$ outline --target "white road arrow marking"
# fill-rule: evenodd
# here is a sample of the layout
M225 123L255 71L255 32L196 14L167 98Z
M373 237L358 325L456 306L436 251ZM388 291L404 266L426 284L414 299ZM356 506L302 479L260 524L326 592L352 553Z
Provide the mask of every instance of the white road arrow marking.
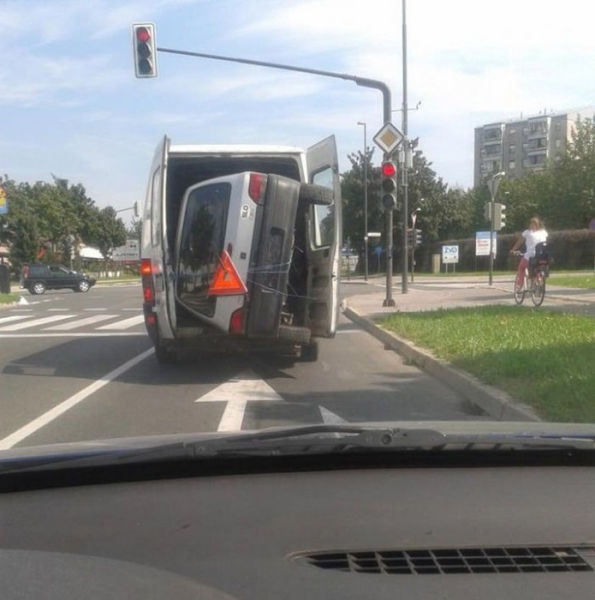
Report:
M347 421L342 418L338 415L327 409L322 406L319 406L319 410L323 423L328 424L338 424L347 423Z
M241 430L245 411L248 401L282 401L283 399L275 390L253 372L248 370L241 373L195 400L196 403L209 402L226 402L226 406L216 431L237 431Z

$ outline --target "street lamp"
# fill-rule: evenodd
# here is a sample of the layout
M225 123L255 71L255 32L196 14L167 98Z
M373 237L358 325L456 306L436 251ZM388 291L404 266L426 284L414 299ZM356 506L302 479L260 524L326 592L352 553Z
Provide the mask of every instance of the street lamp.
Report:
M366 122L357 121L358 126L363 126L364 141L363 166L363 179L364 201L364 210L363 208L364 216L364 277L367 282L368 278L368 184L367 165L368 161L367 156L367 126Z
M506 174L506 173L502 171L493 175L488 182L488 187L491 196L490 209L490 234L489 257L489 285L491 286L493 283L494 255L493 239L495 215L495 201L500 181Z

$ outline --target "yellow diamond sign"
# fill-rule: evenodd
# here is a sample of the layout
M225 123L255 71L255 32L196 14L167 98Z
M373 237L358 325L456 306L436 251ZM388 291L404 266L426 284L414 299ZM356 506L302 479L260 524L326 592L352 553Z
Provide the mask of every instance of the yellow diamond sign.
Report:
M390 154L400 145L404 138L403 134L392 123L388 122L382 127L374 137L373 140L385 153Z

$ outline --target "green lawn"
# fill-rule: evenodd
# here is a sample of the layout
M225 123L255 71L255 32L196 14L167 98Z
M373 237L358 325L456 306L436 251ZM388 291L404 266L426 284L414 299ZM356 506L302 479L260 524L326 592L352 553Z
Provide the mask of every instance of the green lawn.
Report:
M431 351L436 355L473 374L483 381L506 391L512 396L533 406L543 419L555 421L571 421L595 423L595 318L513 306L488 306L483 307L396 314L380 321L383 326Z
M553 275L548 279L548 283L552 285L570 287L588 289L595 289L595 274L588 274L580 275L574 274L572 275Z
M0 304L8 304L12 303L17 302L20 296L19 294L11 293L7 294L0 294Z

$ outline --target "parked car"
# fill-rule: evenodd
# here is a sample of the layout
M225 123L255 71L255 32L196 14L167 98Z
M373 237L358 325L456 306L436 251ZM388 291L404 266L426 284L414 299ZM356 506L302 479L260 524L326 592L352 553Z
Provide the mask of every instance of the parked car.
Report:
M77 292L87 292L96 283L96 279L82 273L74 271L60 264L32 264L23 266L21 278L21 287L27 289L32 295L43 294L48 289L61 289L70 288Z

